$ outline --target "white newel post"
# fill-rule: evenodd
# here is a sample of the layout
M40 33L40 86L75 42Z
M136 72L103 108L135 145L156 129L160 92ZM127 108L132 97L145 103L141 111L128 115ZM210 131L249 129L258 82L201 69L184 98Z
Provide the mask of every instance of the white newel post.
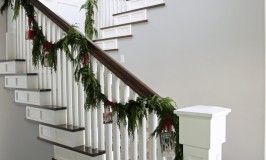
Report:
M183 146L184 160L221 160L222 154L222 145L225 141L226 135L226 115L231 112L231 109L224 108L220 107L210 106L195 106L176 110L175 112L179 117L179 141Z

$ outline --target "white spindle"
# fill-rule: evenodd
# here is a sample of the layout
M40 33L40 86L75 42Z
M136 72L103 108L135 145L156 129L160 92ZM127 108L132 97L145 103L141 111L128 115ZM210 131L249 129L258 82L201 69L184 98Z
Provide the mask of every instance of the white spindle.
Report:
M51 68L51 71L52 75L50 79L51 83L52 95L52 103L53 105L57 105L57 78L56 74L57 74L59 73L55 73L54 69ZM50 39L52 42L53 44L56 40L56 28L55 24L51 21L49 21L50 23ZM56 55L58 58L58 54L56 51Z
M146 122L146 118L143 118L142 123L143 124L139 124L139 156L140 158L138 159L143 160L147 160L147 154L146 156L147 150L147 138L146 134L147 136L146 128L147 130Z
M92 109L92 148L98 148L98 133L97 118L97 109ZM91 67L94 74L97 75L97 65L96 60L95 58L91 56Z
M98 145L99 150L105 150L105 145L104 132L103 115L104 109L103 102L100 102L99 106L98 107L98 122L99 134L98 132L99 137L97 138L99 138ZM97 78L101 86L101 92L104 93L104 66L100 63L98 61L97 66Z
M67 87L66 85L67 91L67 99L68 115L68 124L73 124L72 108L72 85L71 87L72 83L72 66L71 62L67 61L66 64L67 64L66 67L66 78L67 82L66 80Z
M138 136L137 132L138 134L137 127L136 130L134 132L134 140L132 134L130 137L130 159L133 160L138 160ZM136 100L137 96L138 96L134 91L130 89L130 99L135 100Z
M122 125L121 128L121 141L122 139L121 144L121 159L124 160L128 160L129 158L129 150L128 152L129 147L128 140L129 142L128 133L128 125ZM122 86L121 84L122 88L123 95L120 96L122 96L121 101L122 103L126 103L128 101L129 95L129 87L127 85L123 84ZM127 122L127 117L126 120Z
M47 40L51 42L52 38L51 36L52 32L51 27L51 21L47 16L45 20L46 22L46 32ZM53 68L47 67L46 67L47 83L47 88L50 89L52 88L52 79L51 72L52 72L51 69ZM54 96L53 88L51 93L52 97L52 103L53 101L53 94Z
M19 27L20 29L20 33L19 31L20 37L19 35L20 39L19 38L20 49L18 50L20 50L19 54L19 58L22 59L23 57L23 38L25 37L23 37L25 30L23 30L23 18L22 11L22 7L20 7L20 11L19 15L20 21Z
M58 106L62 106L63 104L62 105L63 93L62 95L63 87L62 89L63 84L61 83L63 83L62 78L62 69L63 71L62 64L62 51L58 50L57 53L57 71L56 76L57 76L56 80L57 79L56 83L57 89L57 96L56 94L57 104ZM61 40L61 31L59 27L55 26L55 36L56 36L55 40L58 41L60 38Z
M89 110L85 110L85 146L90 147L91 147L92 143L91 134L91 109ZM86 93L84 97L84 98L86 102Z
M39 88L44 88L43 83L44 85L43 78L43 69L40 62L39 61L38 72L38 76ZM38 11L37 14L37 20L39 25L41 26L42 24L42 13Z
M150 138L149 141L149 160L156 160L156 138L154 137L152 138ZM152 112L149 116L149 133L152 133L155 129L157 125L157 118L154 112Z
M85 126L84 123L84 90L83 92L84 88L82 82L81 84L81 79L80 82L78 84L78 114L79 120L78 124L80 127L84 127Z
M114 160L120 160L121 158L121 156L120 151L121 153L120 146L121 145L120 138L120 129L118 125L117 124L117 115L114 115L113 120L114 136L114 141L113 139L114 147ZM118 102L120 102L120 79L119 79L115 76L113 74L112 78L113 76L113 87L112 92L113 90L112 98L113 96L113 101Z
M107 124L105 125L106 129L105 127L106 133L105 131L106 143L106 159L109 160L113 160L112 149L112 144L113 146L112 139L112 124ZM106 94L108 99L111 100L112 100L112 93L111 89L112 87L112 75L110 71L106 69L105 72L105 94Z
M22 30L24 30L24 32L22 32L23 37L22 39L22 43L21 41L23 49L22 55L23 53L22 58L27 60L26 53L26 41L25 36L26 38L26 31L25 33L26 29L26 24L27 26L26 21L26 15L24 7L22 10L22 20L23 18L22 23ZM28 62L26 62L26 67L28 70Z
M75 126L79 126L78 121L79 123L78 118L78 104L77 106L78 102L78 87L77 83L73 77L75 70L75 68L73 68L74 67L76 66L72 66L72 83L71 85L72 87L72 109L73 125ZM72 53L75 58L77 54L77 52L73 50L73 47L72 49Z

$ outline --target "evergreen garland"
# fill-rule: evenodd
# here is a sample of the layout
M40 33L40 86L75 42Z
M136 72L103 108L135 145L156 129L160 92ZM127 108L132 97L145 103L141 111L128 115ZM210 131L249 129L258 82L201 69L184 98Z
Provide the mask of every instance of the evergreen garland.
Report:
M49 51L48 58L48 63L50 67L56 71L57 67L57 51L62 50L64 51L68 60L70 60L75 68L74 77L77 83L81 81L84 87L84 90L87 96L84 105L85 109L95 109L100 102L104 102L105 107L112 107L113 114L117 114L117 123L119 126L128 124L128 133L133 136L137 126L143 124L142 120L147 117L147 109L149 113L154 112L158 117L159 124L151 135L151 137L158 136L165 130L171 131L173 125L174 131L174 136L176 143L176 155L175 160L183 160L183 148L181 144L179 144L179 119L174 113L175 108L173 99L167 98L163 98L155 96L147 98L138 97L136 100L130 100L124 104L125 103L119 103L108 100L107 96L101 93L101 86L95 76L90 66L91 66L89 59L89 44L86 38L75 30L75 26L72 26L63 38L54 43L49 42L42 32L42 28L38 25L37 21L33 18L35 13L33 5L27 0L16 0L13 8L12 0L5 0L3 5L0 9L2 14L10 5L14 12L13 20L17 18L19 14L20 6L24 8L28 17L31 18L30 24L34 33L32 56L32 63L36 68L40 62L43 67L44 63L44 58L43 50ZM94 22L93 17L94 12L93 9L96 4L96 0L89 0L81 7L86 10L86 14L85 31L88 37L92 38L96 31L93 27ZM77 50L80 52L76 55L72 55L71 50Z

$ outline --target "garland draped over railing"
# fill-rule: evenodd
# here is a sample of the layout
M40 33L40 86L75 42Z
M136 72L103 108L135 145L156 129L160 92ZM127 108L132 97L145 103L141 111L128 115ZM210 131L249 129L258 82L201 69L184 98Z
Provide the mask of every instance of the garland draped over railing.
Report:
M111 107L113 114L117 114L117 123L119 126L128 124L128 131L129 135L134 135L137 125L142 125L143 118L147 118L147 109L149 113L153 112L158 116L159 124L151 135L152 136L159 136L164 130L171 131L173 126L174 130L174 140L176 143L175 151L176 155L175 160L183 160L183 148L181 144L179 144L179 119L174 113L175 108L173 99L167 98L163 98L156 96L147 98L139 97L135 100L130 100L125 103L111 102L113 101L108 100L107 96L101 93L101 86L92 70L89 58L90 48L87 38L82 35L75 30L75 26L72 26L63 38L53 43L48 41L34 17L35 12L34 7L29 0L16 0L14 5L10 0L5 0L1 8L1 13L10 7L14 10L14 15L13 19L17 18L19 14L20 6L24 8L28 17L28 25L32 27L33 36L32 63L36 68L40 62L43 67L44 65L46 57L48 60L48 64L55 72L57 69L57 51L62 50L65 52L67 59L71 61L75 67L74 77L77 82L82 82L85 91L87 95L84 105L85 109L95 109L100 102L104 102L104 107ZM96 0L89 0L81 7L87 11L86 12L85 32L88 37L91 38L97 33L93 26L94 22L93 18L94 12L93 10L96 6ZM73 55L71 51L72 50L76 50L80 51L77 55ZM43 53L44 51L49 53L47 57ZM70 51L69 46L71 46Z

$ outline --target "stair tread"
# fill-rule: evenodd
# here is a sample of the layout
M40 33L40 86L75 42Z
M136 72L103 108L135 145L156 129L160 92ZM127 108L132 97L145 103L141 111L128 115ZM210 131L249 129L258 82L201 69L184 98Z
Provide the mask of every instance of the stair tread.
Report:
M112 37L108 38L98 39L93 40L93 42L95 42L107 40L113 39L122 38L132 37L134 35L123 35L125 36L120 36Z
M100 28L102 30L112 28L118 27L126 25L135 24L146 22L148 22L148 20L139 20L141 21L137 21L125 23L116 25L109 26Z
M134 9L127 11L116 13L112 15L114 16L119 15L132 12L141 10L146 9L153 8L161 6L165 6L165 3L159 3L161 4L157 4L143 7L135 9Z
M44 109L57 111L58 110L66 110L67 108L67 107L52 105L35 105L27 104L27 106L31 107ZM22 103L17 103L20 104Z
M68 149L72 151L87 155L88 156L95 157L100 155L105 154L105 151L96 149L92 149L91 147L85 147L84 145L76 147L72 147L74 148L67 146L51 141L49 141L49 140L38 137L37 139L51 144L67 149Z
M3 75L16 76L35 76L39 74L37 73L13 73L7 74L9 73L5 74L1 74Z
M28 91L41 92L48 92L52 90L50 89L37 89L23 88L17 88L16 90Z
M74 132L81 131L86 130L84 129L86 128L82 127L71 125L66 124L54 125L41 122L40 123L46 126L52 127L57 129L66 130L64 131Z
M5 60L0 60L0 62L5 62L18 61L23 62L27 60L24 59L9 59Z

